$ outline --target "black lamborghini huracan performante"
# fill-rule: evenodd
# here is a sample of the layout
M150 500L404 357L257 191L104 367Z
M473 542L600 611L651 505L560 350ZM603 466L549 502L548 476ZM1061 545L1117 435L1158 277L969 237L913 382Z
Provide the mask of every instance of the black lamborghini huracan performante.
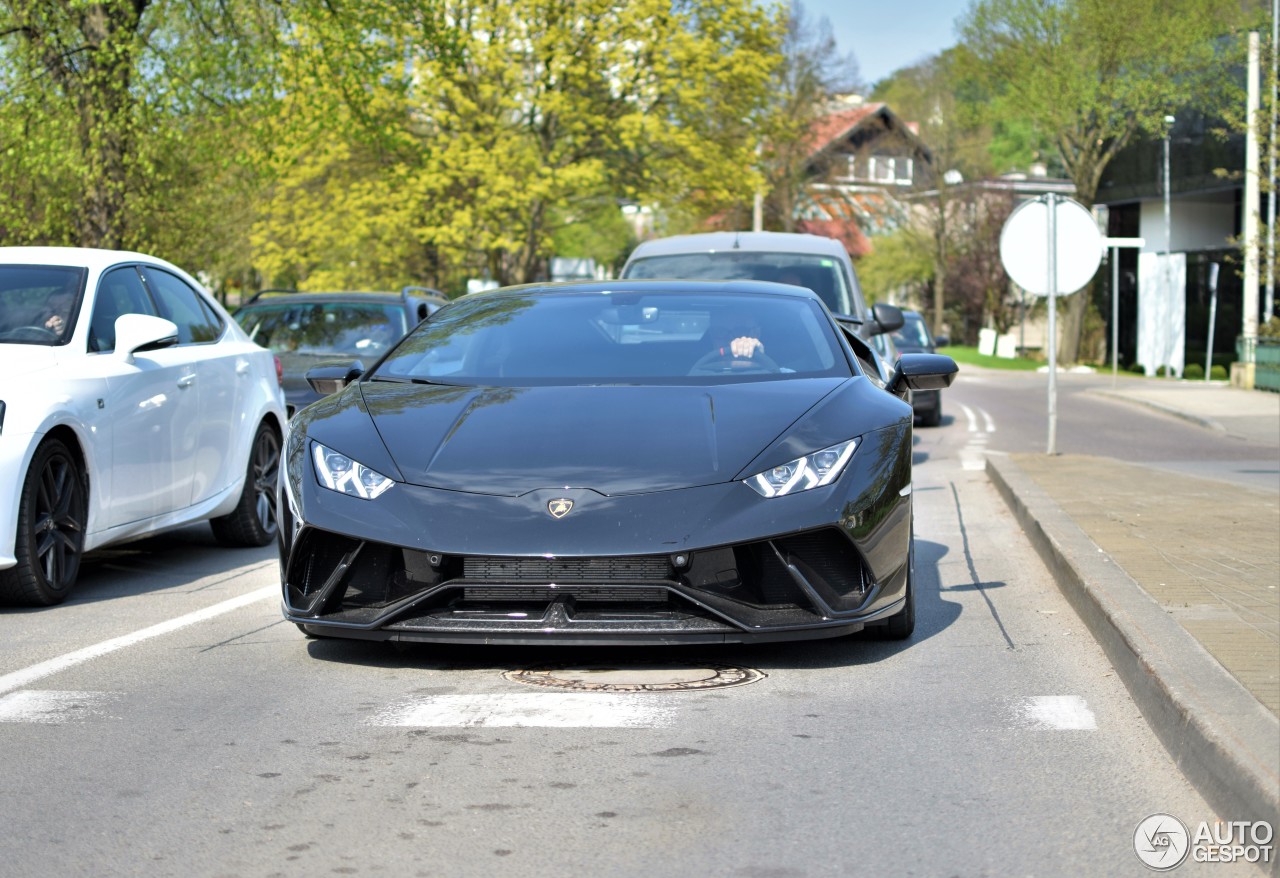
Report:
M957 365L941 355L903 355L890 375L862 338L900 325L898 309L880 306L863 326L836 319L813 292L799 287L753 282L618 281L517 287L470 295L443 307L374 364L316 366L307 377L326 397L302 410L290 424L279 498L283 614L309 635L379 640L582 644L740 642L829 637L871 628L887 638L907 638L914 628L912 505L912 412L907 391L950 386Z

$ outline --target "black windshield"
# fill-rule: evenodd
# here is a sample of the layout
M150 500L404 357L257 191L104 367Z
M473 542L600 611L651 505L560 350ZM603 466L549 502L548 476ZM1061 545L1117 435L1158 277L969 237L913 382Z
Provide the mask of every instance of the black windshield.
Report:
M757 294L655 293L541 293L520 295L478 295L449 306L412 332L377 369L376 376L462 384L517 384L525 382L618 383L757 380L782 376L846 376L851 373L827 316L816 302L805 298ZM742 339L755 339L750 355L734 355L744 347Z

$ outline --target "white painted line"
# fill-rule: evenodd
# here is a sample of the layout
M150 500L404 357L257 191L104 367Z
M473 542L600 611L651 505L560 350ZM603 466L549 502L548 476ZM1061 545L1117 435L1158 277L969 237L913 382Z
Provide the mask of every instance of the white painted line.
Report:
M440 696L402 701L382 711L366 722L367 725L405 727L607 727L646 728L670 725L674 708L664 699L660 700L649 694L629 695L549 692L536 693L464 695Z
M992 418L986 410L980 409L982 415L985 423L985 428L987 433L991 433L996 432L996 427Z
M978 432L977 422L973 410L961 402L960 406L966 417L968 424L968 432L973 433Z
M42 662L0 677L0 693L10 692L28 685L37 680L110 653L136 644L207 620L269 598L280 596L279 587L269 586L185 615Z
M82 721L101 710L107 703L119 697L118 693L75 691L25 690L0 696L0 723L63 724Z
M1093 730L1097 728L1096 720L1085 699L1078 696L1040 696L1026 699L1018 710L1022 718L1034 727L1063 730Z

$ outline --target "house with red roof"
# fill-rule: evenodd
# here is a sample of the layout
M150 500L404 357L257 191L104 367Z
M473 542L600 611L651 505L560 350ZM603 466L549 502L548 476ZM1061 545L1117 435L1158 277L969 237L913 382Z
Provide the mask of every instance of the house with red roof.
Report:
M870 237L891 232L908 221L908 208L903 198L912 191L936 188L932 152L920 138L917 125L903 121L884 103L860 103L839 109L818 119L811 128L805 172L809 182L796 204L793 217L796 230L840 239L855 259L871 251Z

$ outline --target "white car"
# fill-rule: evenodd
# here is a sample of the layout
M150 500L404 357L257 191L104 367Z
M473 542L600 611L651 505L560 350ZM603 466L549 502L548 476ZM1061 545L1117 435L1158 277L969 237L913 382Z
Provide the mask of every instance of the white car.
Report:
M264 546L276 536L274 499L285 416L278 364L270 352L251 342L236 322L191 276L166 261L133 252L54 247L0 248L0 470L0 603L50 606L65 599L74 584L84 551L208 519L220 543Z

